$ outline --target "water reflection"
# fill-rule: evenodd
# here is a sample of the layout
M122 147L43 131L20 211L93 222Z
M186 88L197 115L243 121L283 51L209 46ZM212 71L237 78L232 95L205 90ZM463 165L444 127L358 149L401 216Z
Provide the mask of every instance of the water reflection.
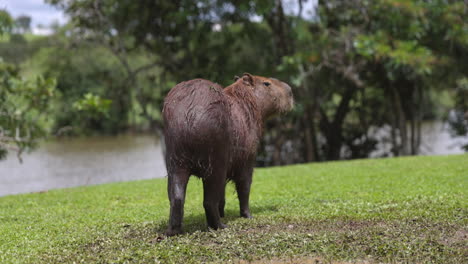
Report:
M159 140L152 136L143 136L125 135L127 136L62 139L41 144L41 148L29 154L23 155L23 164L19 163L18 159L13 155L0 162L0 196L10 194L41 191L50 189L111 182L164 177L166 172Z
M468 138L462 136L454 137L451 135L449 126L447 123L439 122L424 122L421 128L422 138L421 150L421 154L426 155L436 154L440 155L445 154L460 154L464 153L462 146L468 143Z
M452 137L448 123L437 121L432 121L430 122L423 122L421 128L421 142L419 154L422 155L437 155L460 154L464 153L462 146L468 143L468 137ZM377 149L370 153L370 157L382 157L391 154L391 150L393 146L391 140L391 126L386 125L378 128L372 128L369 130L369 134L377 139L379 143L377 144L376 148ZM408 131L410 128L408 125Z

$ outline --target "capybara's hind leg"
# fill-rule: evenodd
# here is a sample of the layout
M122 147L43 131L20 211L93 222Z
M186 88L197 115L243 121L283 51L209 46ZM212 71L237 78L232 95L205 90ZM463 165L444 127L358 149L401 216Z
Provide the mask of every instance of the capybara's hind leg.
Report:
M170 213L169 226L166 233L169 237L175 235L182 233L182 223L184 211L184 205L186 190L187 185L190 174L187 170L183 169L176 169L168 173L168 194L170 202Z
M220 213L220 204L224 198L225 192L225 184L226 172L219 172L219 173L207 176L203 179L204 193L204 201L203 203L207 220L208 226L216 230L226 228L226 226L221 222Z
M221 218L223 218L225 215L225 191L227 182L225 182L224 187L224 194L221 200L220 199L219 208L219 213Z
M240 208L240 216L246 218L252 218L250 211L249 204L249 199L252 180L252 176L253 168L249 168L245 170L244 175L241 176L239 180L236 181L236 189L238 196Z
M225 205L225 198L222 198L219 204L219 214L222 219L225 215L224 211Z

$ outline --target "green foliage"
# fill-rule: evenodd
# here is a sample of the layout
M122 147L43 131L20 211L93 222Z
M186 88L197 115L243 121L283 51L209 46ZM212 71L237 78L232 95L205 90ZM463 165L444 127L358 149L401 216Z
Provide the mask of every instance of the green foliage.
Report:
M22 151L34 147L37 139L46 135L50 126L51 120L47 118L47 111L50 109L49 104L54 95L55 84L55 80L51 78L44 78L40 76L30 80L22 78L19 69L15 66L6 63L0 58L0 159L5 158L9 150L17 151L19 158ZM0 35L10 30L12 21L7 12L1 10L0 15Z
M393 42L384 32L380 31L373 35L366 36L362 35L357 36L354 44L357 54L371 60L379 61L387 59L394 70L403 66L414 68L415 72L419 74L422 73L430 74L435 59L430 49L419 45L416 40L404 41L398 40Z
M289 77L289 82L299 88L294 91L299 97L297 101L301 105L302 113L301 123L306 125L298 125L297 131L305 131L303 138L298 145L308 160L314 160L367 157L375 148L377 140L370 132L370 127L389 126L391 131L383 141L391 142L392 148L390 152L382 155L405 155L418 154L421 134L418 129L423 119L434 115L440 105L436 96L429 96L444 91L455 91L458 79L466 77L468 46L466 40L468 25L466 18L468 10L460 1L430 1L381 0L377 1L318 1L318 19L314 21L300 21L292 30L298 34L294 41L296 49L294 53L284 57L278 70ZM310 134L317 140L307 139Z
M15 26L19 32L24 34L24 33L32 31L31 30L31 17L29 16L21 15L15 19Z
M127 118L130 107L129 89L125 85L125 77L122 69L115 58L105 49L86 43L76 45L71 43L70 39L65 37L65 30L48 39L56 45L40 49L31 60L31 67L37 68L39 73L57 79L57 98L53 101L55 124L56 130L66 127L71 127L70 133L75 134L89 133L95 131L100 131L104 133L116 133L122 130L127 124Z
M34 36L30 34L30 31L25 28L27 23L27 17L21 16L14 21L9 15L7 11L0 11L0 22L2 29L0 29L0 56L5 62L14 64L18 66L32 56L41 46L42 42L32 42L28 41L28 38L40 38L40 36ZM17 24L21 24L21 27Z
M452 131L455 136L468 137L468 78L460 78L457 83L455 108L449 116L449 123ZM468 142L463 147L468 153Z
M91 116L98 116L103 115L107 116L112 101L107 99L103 99L99 96L91 94L92 93L88 93L84 95L84 98L78 101L73 104L73 107L79 111L88 112L89 112Z
M225 86L231 84L233 76L246 72L279 78L292 85L297 105L293 113L279 121L274 119L269 123L261 154L262 165L282 164L298 162L368 157L380 142L387 142L393 146L384 156L418 154L421 138L419 127L423 120L447 111L447 105L441 106L441 94L452 96L458 91L457 81L466 77L468 70L468 41L467 8L459 1L411 1L407 0L349 1L318 1L316 17L309 19L285 11L287 1L213 0L191 1L134 1L128 0L82 1L48 0L71 17L70 23L58 29L54 35L40 39L14 34L0 44L0 53L7 61L22 67L24 75L40 74L57 79L57 95L53 103L55 128L72 127L72 134L104 133L113 134L129 129L160 131L162 127L161 112L163 99L168 90L181 81L196 78L210 79ZM388 135L380 139L368 131L386 126L390 128ZM84 99L88 94L111 102L104 107L93 106L93 99Z
M9 13L8 12L4 10L0 10L0 34L2 37L5 33L10 32L13 24L13 21Z
M237 198L232 184L228 184L225 222L229 228L218 231L207 231L203 205L202 182L193 178L188 185L184 220L185 234L171 238L164 237L163 233L167 226L169 207L166 192L167 179L158 179L56 190L40 193L0 197L0 262L93 263L105 262L120 263L217 263L277 259L281 262L299 258L295 263L315 263L311 259L318 258L326 262L358 262L364 260L371 263L462 263L466 258L467 188L468 155L453 156L442 156L363 160L299 165L255 170L251 199L253 219L240 219Z
M46 79L39 76L33 80L24 80L19 75L19 71L13 66L0 62L0 146L1 152L0 158L4 158L8 149L17 151L19 154L24 150L33 147L36 139L45 136L52 120L48 119L47 112L49 109L49 104L54 95L55 80L51 78Z
M18 65L23 62L30 57L33 52L32 48L26 40L23 35L17 34L9 34L9 41L0 42L0 55L4 60L4 61L8 63L12 63Z

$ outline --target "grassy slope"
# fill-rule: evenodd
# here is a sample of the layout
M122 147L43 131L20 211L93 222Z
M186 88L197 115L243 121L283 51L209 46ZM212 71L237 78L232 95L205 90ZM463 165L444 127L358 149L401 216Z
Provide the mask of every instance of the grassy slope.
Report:
M37 35L30 33L26 33L22 35L26 40L30 42L31 41L45 37L41 35ZM10 39L10 35L8 34L2 34L4 35L0 35L0 43L3 42L8 42Z
M201 182L192 177L188 190L184 224L187 234L173 238L159 239L166 226L168 211L165 179L148 180L51 191L44 193L0 197L0 263L21 262L117 262L147 262L176 263L223 262L227 260L277 259L287 260L293 257L304 259L319 257L323 260L406 262L461 263L468 258L467 242L468 226L468 155L419 157L311 164L255 170L251 204L254 220L238 219L238 206L233 186L228 187L226 222L230 228L220 231L206 231L202 202Z

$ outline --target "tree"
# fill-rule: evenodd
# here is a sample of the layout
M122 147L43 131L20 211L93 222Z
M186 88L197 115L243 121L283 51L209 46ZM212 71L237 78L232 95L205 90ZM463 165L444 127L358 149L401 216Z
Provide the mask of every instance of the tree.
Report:
M31 59L31 64L40 66L40 71L44 76L56 79L56 96L53 101L55 125L54 130L65 131L72 135L99 133L114 134L126 129L128 125L128 116L131 109L131 98L121 91L127 89L124 85L125 76L122 68L112 54L102 47L83 42L76 42L67 35L69 27L65 26L62 30L42 41L49 44L39 50Z
M27 33L31 31L31 17L26 15L20 15L22 16L18 16L15 20L15 27L17 30L19 34L23 34Z
M242 1L239 8L243 10L241 16L231 16L231 7L237 6L228 4L224 1L136 1L72 1L52 0L48 2L60 7L72 17L74 37L80 42L86 42L90 45L100 45L113 54L119 63L125 77L120 88L118 100L128 100L122 104L131 105L134 98L138 104L139 114L149 120L152 128L158 130L162 127L160 111L164 94L177 82L197 77L201 77L221 82L226 82L242 72L266 67L272 60L269 55L271 48L270 43L265 43L262 38L269 37L264 26L252 23L240 24L239 21L249 21L246 18L251 11L249 7L244 5L249 1ZM134 61L134 57L145 56L145 60ZM265 59L258 59L258 55L264 55ZM258 47L258 43L262 44L263 49ZM244 69L238 69L241 64Z
M283 68L291 77L291 82L297 84L302 121L297 131L303 131L301 147L307 162L311 160L367 157L375 147L378 139L369 133L369 129L387 126L391 127L389 139L393 147L390 153L384 155L407 155L419 153L421 123L427 110L422 107L431 103L430 92L455 86L456 81L466 75L466 39L468 26L465 19L467 8L461 1L409 1L397 0L365 1L355 0L353 1L319 1L318 8L319 18L315 21L306 21L296 24L295 52L288 56L283 57Z
M195 1L181 0L174 1L86 0L48 0L71 16L73 22L66 35L76 44L102 47L113 55L120 65L110 72L119 72L118 76L93 74L99 67L92 69L86 77L100 83L106 79L123 85L114 87L111 108L118 105L122 112L109 114L126 123L125 114L143 116L150 122L152 128L158 130L163 125L160 120L161 103L167 90L179 81L200 77L227 84L235 74L249 71L277 77L293 85L297 101L297 109L284 121L272 120L267 125L273 128L266 134L260 157L262 165L367 157L384 141L392 147L379 156L413 155L419 152L421 141L421 122L436 112L429 106L437 105L436 95L442 91L454 91L466 76L468 39L466 2L436 0L318 1L316 18L301 17L302 8L313 1L297 0L298 12L290 13L285 11L285 3L294 1L206 0ZM64 83L71 78L61 78ZM80 96L86 94L83 88Z
M0 159L5 158L9 150L16 152L19 158L22 152L35 146L37 139L45 135L49 126L47 117L48 103L54 92L55 81L52 79L45 79L39 76L34 80L24 80L20 75L19 69L0 60ZM0 36L12 29L11 28L12 22L11 18L7 12L1 10L0 15Z
M463 137L468 138L468 78L463 78L458 80L456 90L455 107L453 111L449 115L448 120L452 133L454 137ZM465 142L462 148L468 153L468 142Z

